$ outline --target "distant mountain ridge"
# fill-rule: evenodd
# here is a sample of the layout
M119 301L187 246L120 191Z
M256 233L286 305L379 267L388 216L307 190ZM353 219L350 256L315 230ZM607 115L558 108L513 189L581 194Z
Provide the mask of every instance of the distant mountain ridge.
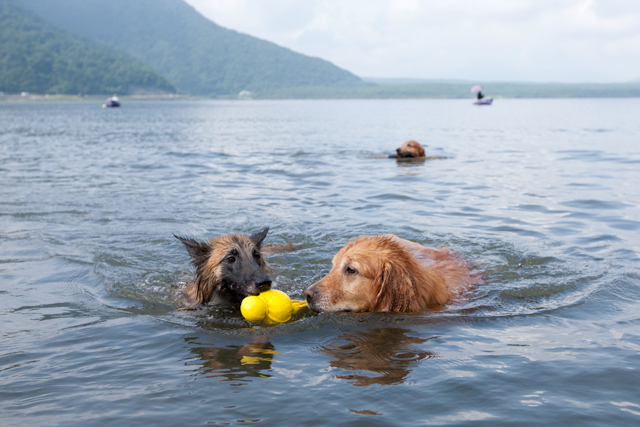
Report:
M175 88L165 79L145 65L109 48L82 40L45 22L16 0L0 0L0 91L8 93L18 93L24 91L43 94L51 93L64 94L89 94L128 93L136 90L175 92Z
M291 87L356 86L363 84L360 78L324 60L303 55L260 39L223 28L203 17L193 7L180 0L21 0L43 18L60 27L82 36L122 50L137 58L164 76L182 92L194 95L237 95L241 90L256 91Z
M395 85L399 86L414 85L423 85L446 84L465 84L472 85L476 83L470 80L458 79L437 79L415 78L388 78L366 77L362 77L363 81L373 83L377 85Z

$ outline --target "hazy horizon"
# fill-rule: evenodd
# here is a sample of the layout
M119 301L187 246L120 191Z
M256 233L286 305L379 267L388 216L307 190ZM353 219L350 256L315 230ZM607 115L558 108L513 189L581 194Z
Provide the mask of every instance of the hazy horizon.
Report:
M221 26L267 40L301 53L325 59L364 78L372 78L555 83L626 83L640 80L640 3L627 0L566 0L561 2L546 0L493 0L489 1L457 0L422 2L418 0L381 0L341 2L337 0L313 0L309 1L281 0L184 0L206 17Z

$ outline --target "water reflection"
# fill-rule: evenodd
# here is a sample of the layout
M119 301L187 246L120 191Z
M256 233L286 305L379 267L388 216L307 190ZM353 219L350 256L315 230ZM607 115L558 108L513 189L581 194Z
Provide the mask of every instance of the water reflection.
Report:
M427 161L438 160L444 160L449 159L449 157L443 156L426 156L428 157L412 158L411 157L405 158L395 158L397 166L404 168L416 167L420 166L424 166Z
M404 168L422 166L424 165L427 159L428 158L397 158L396 161L397 165Z
M341 375L334 375L335 378L344 379L353 385L363 387L374 385L391 385L403 383L410 373L411 369L418 361L438 357L433 352L415 350L411 347L416 344L423 344L430 340L406 335L410 330L398 328L374 328L369 330L359 331L350 331L336 338L335 342L321 347L321 351L335 359L329 362L332 367L354 372L353 374ZM377 375L366 375L372 373Z
M275 354L279 354L271 343L266 341L255 341L242 346L236 345L231 345L223 347L199 347L190 349L204 362L200 371L210 377L221 377L228 381L239 380L254 377L270 377L271 363Z

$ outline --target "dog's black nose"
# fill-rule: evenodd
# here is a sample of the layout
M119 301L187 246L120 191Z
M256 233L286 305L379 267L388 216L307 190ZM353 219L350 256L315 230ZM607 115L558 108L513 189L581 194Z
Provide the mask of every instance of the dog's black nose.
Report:
M256 283L256 287L262 292L270 289L272 282L271 280L266 280L259 283Z
M306 296L307 301L311 301L315 296L318 293L314 290L312 289L308 289L304 292L305 298Z

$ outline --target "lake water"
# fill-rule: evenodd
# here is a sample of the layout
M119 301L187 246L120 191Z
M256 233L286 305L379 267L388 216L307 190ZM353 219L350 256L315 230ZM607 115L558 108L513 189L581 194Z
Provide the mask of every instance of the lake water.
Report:
M121 109L102 109L99 102L0 103L0 425L8 426L234 425L247 422L274 426L297 425L521 425L640 426L640 99L578 99L574 100L497 100L492 107L475 107L467 100L125 102ZM177 311L172 299L181 283L192 273L187 252L171 233L205 239L213 235L256 232L267 226L272 227L265 243L299 243L302 250L268 258L275 287L300 300L304 289L329 271L331 258L352 236L391 233L430 246L448 246L487 271L487 282L474 289L470 299L441 311L416 314L305 315L274 327L252 326L236 314L209 309L192 312ZM419 140L436 160L406 163L383 158L408 138Z

